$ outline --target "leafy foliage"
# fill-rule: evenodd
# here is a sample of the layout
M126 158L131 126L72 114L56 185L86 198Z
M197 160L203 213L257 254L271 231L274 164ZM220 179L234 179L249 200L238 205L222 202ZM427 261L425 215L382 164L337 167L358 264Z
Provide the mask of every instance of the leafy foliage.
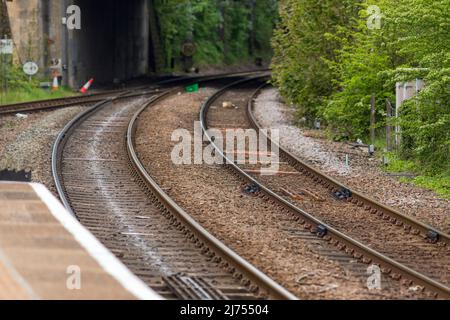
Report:
M423 172L450 172L450 102L450 13L448 0L362 0L344 1L326 0L318 2L310 0L282 0L281 5L281 22L276 30L273 42L275 57L273 61L275 82L287 100L296 105L299 116L311 119L318 117L326 121L335 136L358 137L363 138L368 135L370 124L370 102L372 94L376 93L377 120L379 126L384 126L387 120L385 110L386 99L395 101L395 81L405 81L423 78L427 86L417 96L402 105L399 122L402 127L403 143L401 155L404 159L412 159ZM373 17L373 5L379 6L382 15L380 28L368 29L368 23Z
M336 60L336 49L340 47L339 38L330 36L340 32L340 26L352 23L348 19L352 14L354 1L344 0L329 0L325 1L303 0L285 0L280 2L281 21L275 33L273 41L275 56L273 61L274 77L275 84L279 86L284 96L291 102L297 105L299 117L305 117L311 120L317 116L319 108L326 103L327 98L333 93L333 83L332 70L327 62Z
M226 0L157 0L156 4L164 47L166 66L170 66L173 59L177 60L181 58L180 48L186 40L193 40L197 47L197 52L194 58L195 62L200 65L223 64L232 64L250 59L254 57L260 57L268 59L271 57L271 49L270 40L275 22L278 16L277 0L246 0L242 1Z
M40 83L34 78L30 81L28 77L24 73L18 65L12 64L10 56L6 56L7 58L0 56L0 64L0 91L5 91L5 89L14 91L15 90L21 90L30 91ZM7 87L3 87L7 84Z
M12 103L24 102L29 101L47 99L64 97L74 95L73 91L65 88L61 88L57 91L53 91L39 88L39 79L34 77L30 80L28 76L25 75L20 67L10 63L4 64L0 63L0 105ZM7 81L7 88L3 87Z

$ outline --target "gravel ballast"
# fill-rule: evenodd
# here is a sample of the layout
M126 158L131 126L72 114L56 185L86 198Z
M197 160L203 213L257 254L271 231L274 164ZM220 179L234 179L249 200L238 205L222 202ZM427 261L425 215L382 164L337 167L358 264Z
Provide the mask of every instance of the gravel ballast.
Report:
M433 192L401 181L394 177L388 176L381 168L379 159L369 157L367 150L358 150L345 143L335 142L324 139L312 137L310 133L301 129L294 125L292 109L285 105L279 95L277 90L273 88L262 90L255 103L255 115L262 128L280 129L280 141L281 145L307 163L347 185L351 188L369 196L382 203L390 206L421 221L436 227L447 233L450 232L450 201L440 197ZM345 155L349 155L350 165L345 164Z
M13 115L0 117L0 170L8 169L17 171L22 170L31 171L33 182L42 183L54 193L56 192L51 172L51 156L53 144L56 137L65 125L80 112L86 107L71 107L58 110L38 113L29 113L26 118L19 118Z
M328 244L320 241L314 244L294 235L302 229L290 216L280 212L278 207L259 198L250 196L244 194L242 181L222 166L196 165L174 165L171 160L171 153L177 142L171 141L172 132L176 129L185 129L192 133L194 121L198 120L200 107L205 98L214 92L210 89L203 89L197 94L182 94L165 99L143 113L139 119L136 137L136 147L141 160L148 171L168 194L210 232L258 268L280 283L293 293L304 299L385 299L403 297L415 298L415 293L402 286L401 293L391 288L379 291L369 291L364 280L343 267L338 263L320 255L317 249Z

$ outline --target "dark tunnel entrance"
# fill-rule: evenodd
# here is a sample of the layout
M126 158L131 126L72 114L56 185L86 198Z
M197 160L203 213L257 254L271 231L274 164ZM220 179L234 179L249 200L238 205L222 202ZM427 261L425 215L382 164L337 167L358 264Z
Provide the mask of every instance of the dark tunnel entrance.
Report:
M147 75L155 69L154 62L150 28L151 28L150 17L154 16L151 11L151 0L77 0L72 3L80 7L82 15L82 29L68 32L67 43L67 56L69 71L69 85L78 87L91 78L95 78L97 84L108 84L118 80L123 81Z

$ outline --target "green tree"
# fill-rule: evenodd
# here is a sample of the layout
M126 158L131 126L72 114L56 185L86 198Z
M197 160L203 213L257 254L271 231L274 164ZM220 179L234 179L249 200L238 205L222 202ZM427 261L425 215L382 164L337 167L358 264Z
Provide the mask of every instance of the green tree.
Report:
M274 65L275 82L286 99L297 106L299 116L310 118L320 117L325 119L333 133L338 136L359 137L364 138L369 132L370 96L375 92L379 126L386 122L384 111L386 98L394 102L395 82L423 78L427 86L414 98L408 101L401 107L399 123L402 127L403 142L401 154L405 159L413 159L424 171L439 172L450 172L449 134L450 130L450 0L384 0L322 1L318 3L307 0L281 0L281 22L275 32L273 44L275 52ZM380 28L370 29L367 23L373 13L371 5L377 5L382 15Z
M198 46L194 59L197 65L209 65L232 64L249 61L254 57L259 56L269 59L271 55L270 39L274 25L278 15L277 0L245 0L241 1L229 0L158 0L156 4L164 47L166 66L170 67L172 59L181 60L180 50L183 43L187 40L191 40Z
M343 0L328 0L324 1L304 0L282 0L280 4L281 21L274 35L273 42L274 51L273 68L274 81L288 101L297 105L298 117L305 117L310 120L314 119L318 114L319 108L324 105L334 89L333 76L328 61L334 61L336 57L336 50L342 45L337 39L329 36L343 30L339 27L349 24L355 13L355 1Z

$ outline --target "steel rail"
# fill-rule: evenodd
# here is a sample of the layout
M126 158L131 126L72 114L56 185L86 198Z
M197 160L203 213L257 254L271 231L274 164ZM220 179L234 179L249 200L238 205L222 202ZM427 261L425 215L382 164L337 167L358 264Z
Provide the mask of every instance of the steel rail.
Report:
M441 298L450 299L450 288L406 266L350 237L331 226L318 219L313 215L296 206L277 194L254 178L239 167L234 161L224 154L224 151L215 144L213 139L208 132L207 115L210 107L219 97L232 88L242 84L257 80L261 81L268 77L256 77L252 79L246 79L235 82L223 88L210 97L203 105L200 112L200 121L202 130L209 143L213 146L216 152L224 159L226 164L236 171L239 175L250 183L259 186L263 198L275 200L286 210L295 213L299 221L304 225L312 225L310 230L318 235L348 254L365 263L377 264L381 266L383 273L389 274L395 279L400 280L403 276L409 282L422 286ZM319 234L318 229L327 230L325 235ZM258 89L252 96L249 101L250 103L260 89Z
M214 254L233 266L237 270L243 274L247 279L260 288L263 292L267 292L272 299L279 300L297 300L297 297L292 294L265 274L256 268L237 254L206 230L171 198L157 183L150 175L145 168L139 158L135 149L135 133L137 129L137 121L140 115L147 109L172 92L168 92L157 97L151 101L134 115L129 124L127 136L127 151L131 162L133 166L150 191L156 196L161 204L166 208L193 233L195 237L204 243Z
M14 113L27 112L47 110L52 109L64 107L68 107L83 104L90 104L99 102L103 101L105 96L113 96L121 93L126 90L118 90L116 91L104 92L98 93L82 96L75 96L62 98L41 100L19 103L11 104L0 106L0 115L4 115Z
M0 115L10 114L11 113L41 111L51 109L67 107L83 104L93 104L104 101L107 97L113 97L128 92L140 90L149 87L147 86L138 86L138 87L126 89L107 90L99 92L83 95L79 95L60 98L40 100L8 104L0 106ZM176 77L157 82L155 85L158 86L171 83L171 82L183 80L188 77Z
M187 227L183 230L189 230L193 235L195 239L206 246L211 257L226 262L228 266L232 267L232 272L243 276L243 279L247 285L251 284L253 289L259 289L261 293L267 293L270 298L280 300L297 300L297 297L292 294L242 258L210 234L168 196L150 176L141 163L136 153L134 143L134 135L139 115L146 109L157 102L171 94L176 92L181 88L177 88L163 92L149 100L133 117L129 123L126 138L127 153L132 167L147 187L147 189L155 195L161 204L161 210L164 206L179 221ZM61 200L69 212L76 217L66 193L61 172L61 165L62 153L68 137L80 124L84 120L112 102L121 99L129 98L131 94L125 93L123 95L105 100L86 110L70 121L56 138L52 152L52 172L56 187ZM217 78L217 76L209 76L202 81L212 80ZM133 94L137 96L144 94Z
M99 102L98 103L82 112L72 119L60 132L54 142L52 150L52 173L56 188L60 198L64 205L71 214L76 217L66 196L62 181L62 177L60 173L60 164L62 156L62 151L66 143L66 139L82 120L87 118L89 115L115 100L151 94L152 92L137 92L125 91L115 97L110 97ZM251 72L253 71L223 74L218 76L216 75L210 76L196 77L194 78L204 81L244 75L263 72L267 70ZM176 79L171 79L158 82L156 85L168 84L190 80L193 78L178 78Z
M76 217L69 200L66 195L60 168L61 168L62 153L68 137L78 126L83 120L87 118L93 113L115 101L122 99L130 98L127 91L118 96L107 99L100 102L80 113L69 122L65 126L58 135L53 145L51 162L53 179L59 196L65 208L75 217ZM139 95L146 95L144 93Z
M146 86L139 86L135 88L114 90L105 91L86 95L81 95L62 98L41 100L9 104L0 106L0 115L6 115L16 113L35 112L68 107L79 105L94 104L104 101L107 97L112 97L123 94L124 92L137 91L148 87ZM178 81L199 81L214 77L220 77L225 78L231 76L245 75L260 72L266 72L270 69L261 69L263 70L250 71L246 71L235 73L226 73L217 75L203 76L181 76L160 81L153 85L155 90L157 90L159 86L170 84Z
M285 157L291 165L310 176L314 176L315 180L329 189L335 191L345 189L351 191L351 196L347 200L364 207L373 214L377 214L385 219L387 214L392 219L391 223L395 224L400 227L402 226L407 230L414 234L420 235L424 238L432 242L442 242L446 245L450 245L450 236L439 230L416 219L406 215L371 198L357 191L353 190L335 179L312 167L300 159L281 145L277 144L280 151L280 155ZM257 95L268 84L265 84L258 88L249 101L247 109L247 116L253 128L257 130L262 130L259 124L253 113L253 102ZM275 143L266 135L264 131L260 131L269 141Z

